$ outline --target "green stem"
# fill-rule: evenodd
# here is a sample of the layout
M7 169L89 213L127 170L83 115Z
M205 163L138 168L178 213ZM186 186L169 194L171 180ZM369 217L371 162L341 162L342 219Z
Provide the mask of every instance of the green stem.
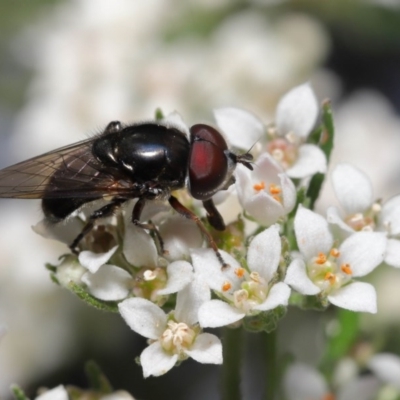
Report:
M241 379L240 372L241 374L243 339L243 331L241 327L237 329L223 328L222 334L223 350L223 361L221 377L221 384L222 400L241 400L241 386L240 388Z
M273 400L276 398L276 394L279 383L278 381L279 377L277 365L277 333L276 335L277 329L269 333L262 333L262 349L264 349L265 363L265 393L264 400Z

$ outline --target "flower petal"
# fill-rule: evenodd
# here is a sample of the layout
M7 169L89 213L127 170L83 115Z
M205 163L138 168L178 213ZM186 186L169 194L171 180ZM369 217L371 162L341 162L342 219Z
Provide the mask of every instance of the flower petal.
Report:
M313 295L317 294L321 291L319 287L314 284L309 278L306 270L306 266L303 260L297 258L292 261L287 270L286 276L284 282L289 285L295 290L299 293L306 295Z
M131 223L126 225L123 247L123 253L129 263L137 267L145 266L146 267L157 267L157 259L158 255L156 246L153 239L151 237L145 230L140 227L135 226Z
M376 313L377 311L377 306L376 293L375 288L371 284L363 282L353 282L345 286L328 296L328 300L333 304L339 307L354 311Z
M82 276L82 282L87 285L90 293L98 299L106 301L116 301L121 300L127 297L130 291L129 284L133 279L131 275L125 270L119 267L112 265L102 265L95 274L88 272Z
M298 246L301 252L306 258L308 260L316 256L321 252L326 253L330 250L333 244L333 239L329 229L327 221L320 215L312 211L307 209L300 205L295 216L294 225L296 236Z
M202 246L203 238L200 231L197 226L197 224L190 220L179 215L175 215L166 219L166 220L160 227L159 231L164 243L164 248L167 253L165 256L169 261L187 259L189 256L189 248L198 248Z
M295 206L297 197L296 189L294 185L292 180L289 178L287 174L283 173L279 174L278 173L279 180L280 178L280 183L282 190L283 207L285 211L285 215L291 212Z
M81 265L87 269L92 273L94 273L98 271L100 267L108 262L112 256L116 252L118 245L111 248L107 253L95 253L91 251L86 250L80 252L78 258Z
M166 126L170 127L174 127L178 129L179 131L184 132L188 139L190 138L190 133L189 128L185 122L184 121L181 115L176 111L174 111L166 116L166 117L162 119L162 121Z
M160 342L156 341L150 345L141 353L140 360L141 365L143 369L143 374L144 378L151 376L159 376L164 374L170 370L176 363L178 359L178 355L175 354L171 355L165 352L161 346Z
M276 124L279 134L283 136L291 132L298 136L305 138L309 135L315 124L319 113L317 100L309 82L296 87L283 96L277 107L276 118Z
M268 226L276 223L279 218L285 215L285 211L281 203L265 192L262 191L249 198L242 202L241 203L246 212L252 216L257 222L264 226Z
M325 173L327 169L327 162L326 157L322 150L318 147L312 144L304 144L299 147L298 152L297 160L290 168L286 170L287 175L292 178L304 178L309 177L317 173Z
M157 291L157 295L165 295L177 292L185 287L188 283L192 281L193 277L193 269L190 263L181 260L170 263L167 268L168 281L164 288Z
M214 116L218 126L222 131L225 137L231 146L241 149L248 150L264 135L264 125L256 116L244 110L231 107L227 107L213 110Z
M389 200L383 205L381 214L380 219L380 225L392 235L398 235L400 232L400 195L394 197Z
M52 224L48 222L48 220L44 219L37 223L36 225L32 226L32 230L43 237L49 239L53 239L59 241L68 245L70 245L73 241L83 229L84 224L82 220L78 218L70 218L60 223Z
M280 164L268 153L263 153L257 160L254 166L254 170L250 174L252 180L256 183L262 181L269 185L271 183L279 184L279 174L284 173L284 171ZM243 165L242 168L246 168Z
M154 340L158 339L164 330L167 321L167 317L162 309L148 300L141 298L130 298L123 301L118 305L121 316L123 317L125 321L131 329L143 336Z
M385 257L385 261L387 264L396 268L400 268L400 241L396 239L388 239L388 243L387 245Z
M352 271L352 276L357 277L364 276L369 273L379 265L383 261L387 245L387 239L384 233L376 232L356 232L344 241L339 248L340 254L338 261L340 265L346 263L350 264Z
M196 274L207 283L210 288L219 292L222 292L222 287L226 281L232 282L232 290L235 290L235 283L239 284L238 278L235 274L235 269L240 267L240 264L229 254L223 251L220 252L224 260L230 267L226 269L221 269L221 265L218 260L213 250L209 249L192 249L191 252L192 263Z
M205 302L211 300L211 294L210 289L207 283L202 279L196 275L192 282L183 289L178 292L176 303L175 312L175 316L177 320L184 322L190 326L196 324L198 321L198 311L200 306Z
M67 390L65 389L63 385L60 385L50 390L48 390L42 394L38 396L37 396L35 400L68 400L69 398Z
M231 324L240 320L245 317L245 313L244 313L224 302L220 300L212 300L206 302L200 306L198 315L199 321L201 327L211 327L209 328L224 326Z
M347 215L353 214L359 212L363 212L372 205L373 199L372 185L369 179L363 172L349 164L345 163L337 164L332 173L332 182L335 193L339 201Z
M247 256L247 260L249 269L254 272L258 272L262 277L268 281L270 281L278 267L281 255L281 242L279 234L279 225L274 225L254 237L249 246Z
M329 224L336 225L339 229L341 234L347 237L351 234L355 232L347 223L345 223L340 215L339 211L336 207L332 206L327 208L327 220Z
M222 343L218 337L209 333L201 333L196 339L192 347L184 352L195 360L201 363L216 364L222 364L223 359L222 352Z
M392 385L400 391L400 358L396 355L388 353L379 353L372 356L368 363L368 367L374 372L374 374L384 382Z
M72 282L80 286L82 282L82 277L87 271L78 261L77 257L73 255L69 255L63 259L62 263L57 268L55 275L59 283L65 288L69 288L71 283Z
M277 282L279 283L274 284L270 290L267 299L262 303L252 308L255 310L266 311L271 310L277 307L282 305L287 306L291 291L288 285L282 282Z
M98 400L135 400L128 392L120 390L117 391L107 395L102 395L100 399Z

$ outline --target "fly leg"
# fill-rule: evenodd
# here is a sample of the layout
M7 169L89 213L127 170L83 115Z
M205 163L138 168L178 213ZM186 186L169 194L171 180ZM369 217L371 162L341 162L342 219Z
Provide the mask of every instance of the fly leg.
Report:
M214 251L218 260L223 268L228 268L229 264L225 263L212 236L203 224L198 216L194 213L181 204L174 196L170 196L169 201L170 205L181 215L195 222L201 231L205 236L209 242L210 246ZM216 210L215 206L212 202L213 210L211 206L206 208L208 213L210 214L210 212ZM216 211L221 219L222 221L222 218L218 212ZM219 217L213 217L218 218Z
M99 209L95 211L89 216L88 221L78 236L74 240L69 247L73 253L77 254L78 252L77 246L82 239L93 229L95 221L100 218L105 218L110 216L128 199L120 198L114 198L111 202L105 205Z
M164 247L164 242L161 236L157 227L152 223L151 222L145 223L140 222L140 217L144 208L146 201L146 199L142 197L138 199L138 200L134 206L132 214L132 223L136 226L141 227L141 228L153 231L156 237L159 244L161 254L166 254L166 251Z
M203 205L207 212L207 219L211 226L215 229L219 231L222 231L226 229L225 223L221 215L217 209L212 199L207 200L203 201Z

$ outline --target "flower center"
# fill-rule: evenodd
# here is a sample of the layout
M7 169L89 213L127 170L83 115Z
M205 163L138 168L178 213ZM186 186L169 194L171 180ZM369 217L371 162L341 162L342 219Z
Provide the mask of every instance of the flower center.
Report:
M308 266L308 275L315 285L318 285L325 294L329 294L332 290L336 290L349 282L352 276L353 272L350 264L346 263L339 263L340 252L336 248L332 248L328 254L320 253L312 259Z
M345 218L345 222L353 229L356 231L373 231L373 230L375 226L374 219L361 213L356 213L351 215L350 215Z
M280 186L274 183L270 183L269 186L268 190L270 195L277 201L281 203L282 203L282 201L281 194L282 190ZM260 182L253 185L253 189L257 192L259 192L265 190L266 186L265 181Z
M376 202L368 209L362 213L355 213L347 216L345 219L346 224L356 231L375 231L377 218L380 213L382 208L380 204Z
M166 299L163 297L157 295L157 291L165 287L167 280L167 276L165 268L158 268L152 269L148 269L144 268L137 274L134 285L133 292L137 297L142 297L150 300L160 305L164 303Z
M267 297L269 291L268 282L260 276L258 272L248 272L243 268L236 268L235 273L238 278L243 280L240 285L240 289L235 290L231 294L227 292L233 287L231 283L227 281L222 286L222 292L227 299L233 302L234 306L246 313L250 312L253 308L255 306L264 302Z
M196 332L185 323L181 322L177 322L170 320L167 324L167 329L163 333L160 340L162 348L166 351L173 354L179 354L183 352L183 350L189 348L193 343L196 336Z
M298 154L297 146L293 143L292 143L286 138L279 137L270 141L267 146L267 150L272 156L285 170L292 166L295 162L297 160Z

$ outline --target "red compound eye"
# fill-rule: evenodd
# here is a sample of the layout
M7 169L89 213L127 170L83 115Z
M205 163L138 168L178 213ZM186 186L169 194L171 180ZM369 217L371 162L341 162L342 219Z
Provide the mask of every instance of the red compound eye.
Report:
M197 124L190 127L191 137L191 146L189 162L189 188L192 196L197 199L202 200L206 200L212 197L221 187L225 181L228 170L228 162L226 154L227 145L223 137L217 130L210 126L203 124Z

